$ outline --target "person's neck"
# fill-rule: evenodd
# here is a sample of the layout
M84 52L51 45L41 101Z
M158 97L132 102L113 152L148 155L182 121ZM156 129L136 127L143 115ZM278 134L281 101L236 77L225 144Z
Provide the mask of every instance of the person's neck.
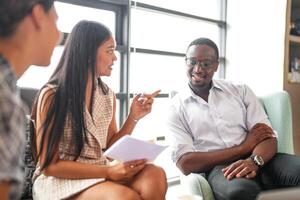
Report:
M196 95L200 97L206 101L208 100L208 98L209 92L212 86L212 83L208 84L210 85L206 85L202 87L195 87L191 85L193 84L189 84L189 86Z
M0 38L0 52L9 63L17 78L18 80L30 65L28 61L30 59L28 54L26 52L26 44L23 42L19 40L14 38L4 39Z

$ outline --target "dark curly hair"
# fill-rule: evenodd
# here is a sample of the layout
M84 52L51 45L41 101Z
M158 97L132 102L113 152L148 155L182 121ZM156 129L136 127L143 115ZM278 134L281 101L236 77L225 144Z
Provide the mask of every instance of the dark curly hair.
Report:
M8 37L12 35L15 31L19 23L30 13L32 9L36 4L40 4L44 9L46 12L50 10L53 6L54 0L0 0L0 37Z

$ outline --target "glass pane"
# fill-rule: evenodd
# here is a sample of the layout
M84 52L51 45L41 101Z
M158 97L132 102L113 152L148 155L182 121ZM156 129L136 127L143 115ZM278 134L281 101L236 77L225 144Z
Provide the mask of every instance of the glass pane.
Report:
M166 123L165 125L168 109L169 103L169 98L155 98L152 108L152 109L151 113L147 115L138 122L134 130L133 134L135 137L147 140L154 140L159 136L164 136L167 132L168 128L167 130Z
M168 179L180 176L180 171L172 160L171 157L171 152L169 147L167 147L157 158L154 162L156 165L160 166L165 170L167 178Z
M51 58L51 63L48 67L44 67L30 66L29 68L18 81L18 83L17 83L19 87L26 87L39 89L40 88L47 82L58 64L59 61L63 51L63 48L65 47L59 46L54 49L54 50L53 54ZM120 82L120 56L119 52L116 52L117 59L118 58L113 67L113 72L111 76L112 77L102 77L102 80L110 86L108 87L113 88L114 92L119 92L120 85L119 80Z
M63 51L63 46L59 46L54 49L51 59L51 64L47 67L43 67L31 66L29 67L18 81L17 84L20 87L26 87L38 89L42 87L47 82L57 66Z
M201 37L207 37L213 40L218 44L219 40L219 29L216 24L190 19L158 13L139 9L132 9L132 23L131 38L132 46L138 48L143 48L166 51L185 53L187 46L195 39Z
M168 56L147 54L139 53L131 53L130 77L129 81L131 94L132 93L146 92L148 93L152 92L158 89L162 89L162 93L168 93L173 90L179 91L183 88L187 87L188 79L187 79L185 62L183 57ZM219 74L217 71L215 74L215 78L219 78Z
M184 57L167 56L157 55L138 53L132 53L131 55L130 76L129 80L130 86L130 91L133 93L145 92L150 93L157 89L161 89L163 93L167 93L172 90L177 90L182 87L186 86L187 82L187 78L185 69Z
M139 138L145 140L155 141L156 138L160 136L165 136L166 140L161 145L169 145L169 138L168 129L166 125L166 121L169 105L170 105L169 98L155 98L152 108L152 112L139 121L136 126L133 133L133 137ZM172 162L170 152L167 148L155 161L156 164L162 166L167 173L167 177L170 178L179 175L178 170L174 163Z
M178 11L190 14L208 18L216 19L216 20L220 19L220 0L184 0L186 1L178 0L137 0L137 2L139 2L148 4L160 7Z
M58 27L60 31L69 33L72 29L76 23L82 20L86 20L97 21L102 23L109 27L113 34L114 36L115 34L115 13L111 11L97 9L95 8L85 7L71 4L59 2L55 2L55 6L59 17L58 22Z

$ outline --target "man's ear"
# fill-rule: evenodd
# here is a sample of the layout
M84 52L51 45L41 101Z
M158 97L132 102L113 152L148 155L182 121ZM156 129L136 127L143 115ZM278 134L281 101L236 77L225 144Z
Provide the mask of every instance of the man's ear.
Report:
M45 11L43 7L39 4L35 4L37 5L33 6L31 14L32 19L33 23L33 24L38 30L42 27L42 23L45 17Z
M215 64L216 65L215 72L218 70L219 64L219 60L217 60Z

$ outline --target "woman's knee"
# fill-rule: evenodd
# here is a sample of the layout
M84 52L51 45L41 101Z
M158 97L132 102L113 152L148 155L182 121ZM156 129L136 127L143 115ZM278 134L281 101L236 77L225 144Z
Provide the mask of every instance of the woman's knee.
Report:
M157 185L158 184L165 185L167 184L165 171L160 167L156 166L152 164L148 164L145 169L144 171L144 175L147 181L151 182Z
M138 185L137 187L142 195L143 196L148 196L151 194L156 193L161 196L164 196L167 190L167 183L165 171L160 167L150 164L146 166L146 167L141 173L139 176L137 181Z
M115 200L119 199L126 200L141 200L141 198L139 194L134 190L126 186L116 183L108 181L103 183L97 184L89 188L77 195L76 195L68 200L76 200L95 199Z
M128 188L124 189L122 189L115 192L111 199L112 200L120 199L125 200L142 200L140 196L135 190Z

